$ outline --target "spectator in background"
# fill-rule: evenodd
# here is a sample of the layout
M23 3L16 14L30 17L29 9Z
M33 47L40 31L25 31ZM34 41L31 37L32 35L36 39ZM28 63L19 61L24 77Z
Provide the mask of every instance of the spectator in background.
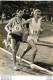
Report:
M2 23L5 19L6 21L6 16L4 12L2 14Z
M32 13L34 13L34 9L31 11L30 18L32 18L34 14Z
M25 10L23 11L24 13L22 17L23 18L26 20L30 18L29 13L28 15L28 10Z
M18 10L15 12L18 13L20 11Z
M51 23L53 20L53 16L51 16Z
M23 40L26 41L29 31L29 24L30 23L26 24L26 31L24 31L28 33L23 34ZM25 13L23 14L22 18L26 20L30 18L29 13L28 15L28 10L25 9L23 12Z

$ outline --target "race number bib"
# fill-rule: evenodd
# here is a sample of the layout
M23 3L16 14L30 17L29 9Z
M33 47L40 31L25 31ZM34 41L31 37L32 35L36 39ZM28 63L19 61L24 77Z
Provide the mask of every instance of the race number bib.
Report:
M33 29L33 34L37 34L39 32L34 30Z
M32 34L37 35L38 33L38 31L37 30L33 30L33 28L30 32L32 33L29 34Z
M23 31L22 30L21 26L14 26L12 29L12 33L19 34Z
M39 31L39 30L33 27L30 27L29 32L30 30L30 34L32 34L37 35Z

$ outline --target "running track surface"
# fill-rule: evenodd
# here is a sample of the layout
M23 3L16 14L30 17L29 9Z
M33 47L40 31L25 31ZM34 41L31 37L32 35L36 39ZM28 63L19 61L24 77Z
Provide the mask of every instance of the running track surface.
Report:
M13 75L24 75L25 74L25 75L42 75L40 72L37 73L36 70L35 73L33 71L31 71L30 67L29 69L26 67L27 65L25 67L22 66L22 70L24 70L24 71L18 71L18 72L14 71L14 69L13 69L13 62L10 60L10 58L12 56L8 55L8 53L7 54L4 52L3 51L0 51L0 61L1 61L0 66L1 67L0 70L1 73L0 74L2 74L2 75L4 74L4 75L6 74L6 75L12 75L13 74ZM37 55L36 55L35 62L38 62L39 64L41 64L42 67L42 65L45 66L45 64L42 63L46 63L46 64L53 64L53 48L50 48L45 46L37 46L38 49ZM44 27L44 29L45 30L43 34L44 34L44 36L42 35L42 38L44 40L47 40L45 39L46 37L48 37L48 34L49 34L50 37L51 37L50 40L51 41L51 38L52 38L52 42L53 42L53 37L52 37L53 35L50 30L49 31L45 29L49 27L47 25ZM23 44L21 43L19 50L18 50L18 54L17 55L21 55L22 51L23 51L23 49L25 49L26 46L27 46L27 44ZM31 56L32 56L32 52L27 53L26 55L24 56L24 59L31 61L30 59L31 59ZM2 26L2 35L3 37L2 37L2 42L5 38L6 37L6 33L4 33L6 31L4 30L5 25ZM47 67L49 67L49 65L46 65ZM49 39L47 38L48 41ZM46 73L44 74L43 75L45 75ZM46 35L44 33L46 33ZM5 49L5 47L3 47ZM27 71L29 71L28 73ZM47 34L47 33L49 33ZM52 36L51 35L52 34ZM45 38L44 37L45 36ZM25 45L23 46L23 45ZM20 50L20 49L22 49ZM24 64L24 65L26 65ZM20 66L18 65L20 67ZM30 73L30 72L32 72ZM50 27L51 28L51 27ZM50 32L49 32L50 31ZM4 33L4 34L3 33ZM5 35L5 36L4 35Z

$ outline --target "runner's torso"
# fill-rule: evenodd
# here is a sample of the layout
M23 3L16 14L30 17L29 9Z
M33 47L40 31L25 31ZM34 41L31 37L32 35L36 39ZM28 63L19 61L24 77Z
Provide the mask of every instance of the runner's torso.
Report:
M39 19L38 20L36 23L35 18L32 18L32 20L29 26L29 33L31 34L35 34L40 30L41 22L41 18Z
M24 20L23 19L19 20L15 18L14 18L12 22L12 26L11 24L12 28L12 33L16 34L17 35L21 35L22 29L22 24Z
M35 19L33 17L32 20L29 25L29 35L27 41L27 42L31 40L32 38L36 44L38 37L38 33L41 28L41 18L37 20L39 21L35 22Z

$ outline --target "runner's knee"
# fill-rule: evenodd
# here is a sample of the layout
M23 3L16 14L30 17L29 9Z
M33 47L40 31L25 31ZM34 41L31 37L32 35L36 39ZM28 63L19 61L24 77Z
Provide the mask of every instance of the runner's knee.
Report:
M37 47L36 46L32 48L34 52L37 52Z
M13 53L14 53L18 50L17 49L12 48Z

